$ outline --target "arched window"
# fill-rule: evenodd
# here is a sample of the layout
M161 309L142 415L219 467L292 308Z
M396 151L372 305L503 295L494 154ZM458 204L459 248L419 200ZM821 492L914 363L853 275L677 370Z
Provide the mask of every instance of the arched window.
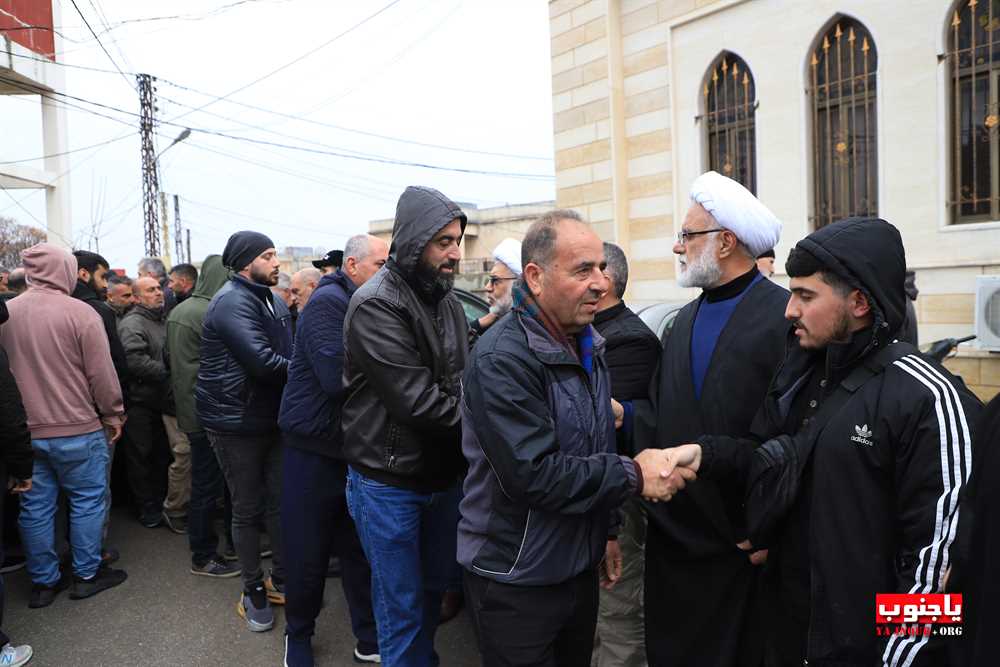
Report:
M808 93L811 103L813 152L814 202L813 222L816 228L847 217L862 215L878 215L877 166L876 49L870 33L860 22L843 16L833 24L818 41L810 56Z
M709 168L737 181L756 194L755 143L755 89L754 80L749 68L740 57L728 52L723 52L712 65L703 84L704 116L706 123L708 160Z
M958 223L1000 219L1000 168L998 164L998 126L1000 122L998 83L1000 76L1000 0L965 0L959 3L950 17L948 46L946 62L951 79L950 94L951 115L950 142L952 147L950 164L949 207L952 222Z

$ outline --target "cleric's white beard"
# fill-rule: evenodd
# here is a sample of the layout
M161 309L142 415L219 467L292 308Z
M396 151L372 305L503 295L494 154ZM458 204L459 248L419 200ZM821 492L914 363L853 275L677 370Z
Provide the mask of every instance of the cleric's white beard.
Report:
M715 243L705 246L699 255L693 261L682 263L680 273L677 279L679 287L693 287L707 289L717 287L722 277L722 270L715 256Z
M513 303L513 296L512 292L508 292L505 296L498 299L489 307L489 312L497 316L498 318L503 316L511 310Z

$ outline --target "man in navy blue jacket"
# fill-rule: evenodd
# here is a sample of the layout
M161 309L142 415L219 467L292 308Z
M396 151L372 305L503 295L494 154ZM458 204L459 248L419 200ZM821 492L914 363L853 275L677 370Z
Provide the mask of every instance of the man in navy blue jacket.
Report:
M386 263L388 248L386 242L374 236L360 235L348 239L343 267L323 276L298 319L296 343L278 420L284 443L282 518L286 565L286 666L291 667L313 667L311 640L323 599L327 564L333 547L342 564L342 583L357 643L353 658L359 662L379 662L378 647L371 597L371 572L347 509L345 492L347 467L342 458L341 409L344 397L343 374L343 323L351 295Z

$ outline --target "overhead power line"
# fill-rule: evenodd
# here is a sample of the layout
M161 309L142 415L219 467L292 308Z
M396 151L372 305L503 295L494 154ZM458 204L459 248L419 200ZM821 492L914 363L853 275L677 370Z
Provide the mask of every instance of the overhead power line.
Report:
M400 2L402 0L393 0L369 16L314 48L258 78L208 102L197 109L183 113L171 120L176 120L226 99L253 86L298 63L319 51L325 48L364 25Z
M91 34L104 53L131 88L135 89L134 85L130 79L120 67L96 34L86 17L82 12L77 4L76 0L70 0L72 5Z
M553 180L553 176L549 174L515 172L454 167L407 160L401 160L363 153L342 148L332 150L315 148L246 137L236 136L206 128L190 127L171 121L158 121L162 125L170 125L202 134L221 137L240 142L277 147L296 151L362 161L450 172L504 177L528 180ZM56 91L43 91L33 86L0 76L0 81L31 92L43 93L69 99L139 119L140 115L98 102ZM128 124L122 120L103 116L115 120Z
M407 145L470 154L526 160L552 162L552 157L509 153L431 143L397 137L312 119L299 115L283 112L236 100L226 99L229 104L290 120L349 133ZM119 75L118 71L45 59L0 49L0 54L26 59L67 68L106 74ZM269 129L258 126L218 113L204 110L206 105L198 106L186 104L160 94L163 100L191 110L189 113L201 112L248 128L275 133ZM222 99L217 95L159 77L157 81L177 89L216 99Z

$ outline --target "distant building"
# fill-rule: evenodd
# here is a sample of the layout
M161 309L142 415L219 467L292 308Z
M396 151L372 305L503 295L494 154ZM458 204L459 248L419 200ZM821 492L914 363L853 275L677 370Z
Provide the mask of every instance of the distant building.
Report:
M19 159L25 156L0 154L0 186L7 190L44 188L46 192L46 222L50 243L70 247L73 238L70 205L68 145L66 111L56 94L65 91L64 68L55 64L55 53L62 51L62 40L52 27L62 23L59 19L59 4L45 0L7 0L0 3L0 77L8 81L0 83L0 95L40 95L43 145L44 159L40 167L25 163L2 164L4 160ZM5 127L3 132L17 132L16 128Z

